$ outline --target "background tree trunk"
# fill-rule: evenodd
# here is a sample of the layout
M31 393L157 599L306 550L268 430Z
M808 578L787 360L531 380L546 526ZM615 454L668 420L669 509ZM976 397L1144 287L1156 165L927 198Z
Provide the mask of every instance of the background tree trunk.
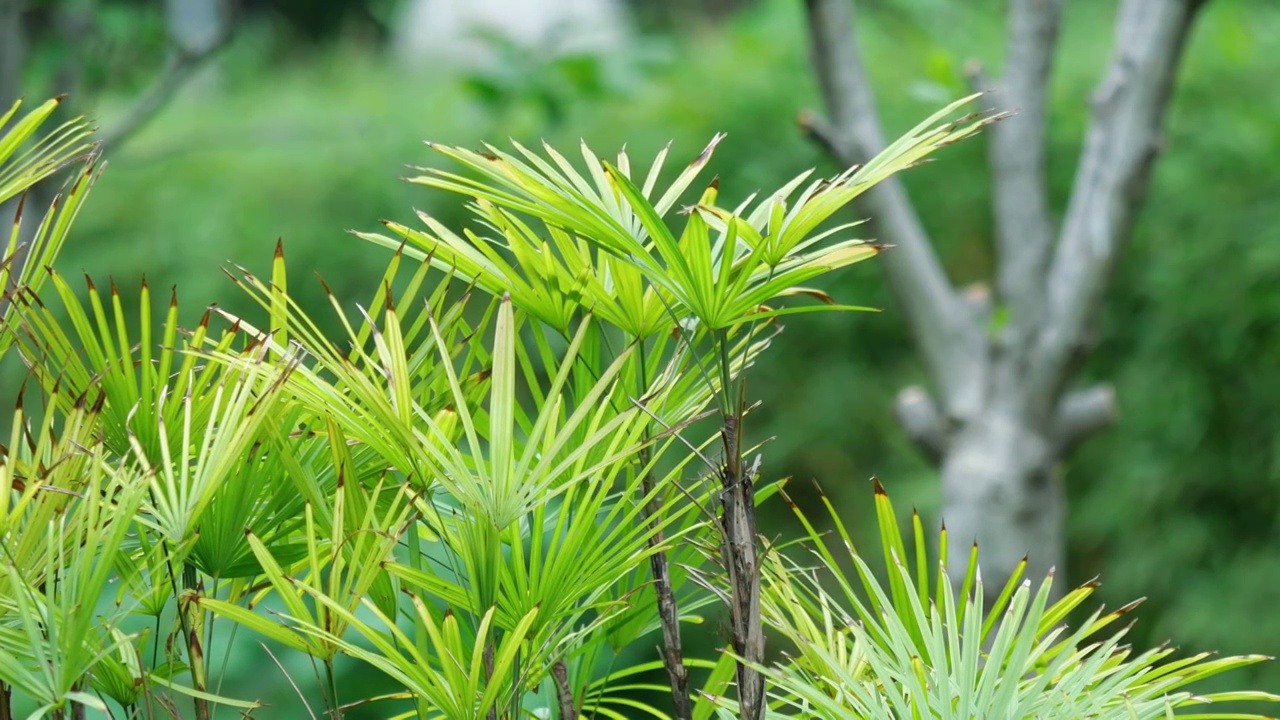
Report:
M888 283L909 326L933 388L909 387L899 395L896 411L906 431L940 468L944 519L953 543L979 542L988 601L1001 590L1014 566L1026 555L1033 580L1065 564L1065 488L1059 465L1080 442L1109 425L1115 414L1114 394L1108 386L1070 390L1075 372L1087 352L1110 274L1139 208L1161 138L1161 126L1191 23L1205 0L1121 0L1115 25L1113 54L1094 97L1074 188L1060 229L1055 227L1045 180L1048 89L1063 0L1011 0L1005 74L997 83L973 67L971 83L987 91L985 110L1018 112L992 127L988 141L997 260L993 292L962 295L952 287L902 185L893 177L865 196L879 239L895 246L881 257ZM829 118L801 117L808 132L844 165L863 163L886 145L854 30L854 0L806 0L814 65Z

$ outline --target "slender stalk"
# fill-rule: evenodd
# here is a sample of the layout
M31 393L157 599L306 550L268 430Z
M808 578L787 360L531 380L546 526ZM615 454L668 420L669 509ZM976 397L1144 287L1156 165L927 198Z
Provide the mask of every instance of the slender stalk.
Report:
M183 628L188 654L189 666L193 689L203 693L207 690L207 677L201 633L204 612L195 600L202 590L196 569L188 564L183 567L183 579L185 591L179 599L179 614L183 621ZM208 701L200 697L193 697L196 720L210 720L210 706Z
M728 331L721 331L717 338L720 359L721 395L723 418L722 439L725 452L725 461L721 475L723 486L721 497L723 512L722 526L724 563L729 576L732 641L738 660L736 671L741 720L758 720L763 717L765 693L764 677L753 667L764 663L764 638L761 615L761 582L758 556L753 472L744 471L741 454L741 437L744 406L740 394L735 399L731 370Z
M495 661L494 654L494 645L490 643L485 646L482 657L486 682L486 686L493 682L494 666ZM490 709L488 715L488 720L497 720L498 715L497 710L497 702Z
M417 571L423 571L421 544L417 527L418 521L413 519L408 528L407 542L410 567ZM427 657L427 636L424 621L414 612L414 636L417 649L423 657ZM419 720L427 720L427 708L423 701L419 700L415 705Z
M561 720L578 720L579 714L572 690L569 686L565 661L561 659L552 665L552 673L555 681Z
M325 677L328 690L328 701L330 705L329 716L332 720L341 720L343 715L338 695L338 690L337 679L332 658L328 658L324 662Z
M12 690L10 686L6 684L0 683L0 720L13 720L12 703Z
M665 550L656 549L665 543L657 515L658 502L654 493L655 481L648 467L651 459L646 430L640 457L642 470L641 487L646 499L642 512L651 532L647 543L652 552L649 559L663 637L662 660L671 684L674 713L676 720L692 720L692 702L690 697L688 672L683 660L681 631L679 625L679 612L670 577L669 560ZM641 342L638 359L639 364L637 397L643 397L648 390L646 356Z

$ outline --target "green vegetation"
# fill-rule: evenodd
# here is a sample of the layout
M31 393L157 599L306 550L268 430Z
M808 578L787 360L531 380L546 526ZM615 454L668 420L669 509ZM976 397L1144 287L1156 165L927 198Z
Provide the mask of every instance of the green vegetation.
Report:
M658 61L623 88L568 99L565 118L549 131L536 100L515 95L499 117L459 79L432 72L404 74L358 48L342 46L278 58L254 38L226 56L227 93L177 103L115 154L61 261L63 273L115 277L129 307L145 271L153 289L179 285L184 326L193 326L209 301L239 313L253 309L217 269L231 260L263 271L271 242L283 235L297 277L290 288L305 308L322 307L326 297L308 275L318 270L340 298L364 297L382 269L379 256L341 229L373 230L379 217L402 218L415 206L457 229L463 223L458 204L392 179L429 160L422 139L466 145L512 136L531 146L545 135L557 148L573 148L582 136L595 148L629 147L634 157L650 157L671 137L675 154L690 154L718 130L727 131L735 162L713 159L708 171L739 192L774 187L809 166L836 172L795 130L796 111L818 104L806 62L802 12L790 1L763 2L721 29L699 28L643 51ZM1280 225L1272 158L1280 157L1279 59L1267 43L1280 32L1280 9L1270 0L1213 3L1198 24L1178 84L1166 145L1131 247L1120 265L1087 372L1115 382L1122 413L1118 425L1084 447L1069 466L1071 565L1063 573L1073 584L1101 574L1099 597L1112 607L1148 597L1133 640L1148 647L1167 640L1228 653L1280 653L1280 618L1272 611L1280 588L1280 472L1274 428L1280 425L1275 383L1280 287L1275 281ZM886 309L881 315L810 315L789 320L786 339L756 363L751 390L762 402L750 430L755 441L778 436L767 448L771 471L798 479L790 493L803 508L818 507L807 481L819 478L861 542L871 541L866 478L878 474L899 502L917 506L932 525L939 521L936 475L911 449L889 411L896 391L922 377L876 268L865 263L815 285L837 298ZM963 65L972 56L995 65L1002 31L1002 3L862 3L863 40L889 129L899 133L947 98L964 94ZM947 159L904 176L954 279L962 283L986 274L990 231L981 137L948 150ZM1108 3L1070 3L1053 88L1051 177L1058 201L1065 197L1089 93L1107 49ZM230 660L263 693L274 691L275 679L261 679L260 652ZM1250 667L1248 685L1280 689L1280 665ZM765 533L794 531L788 513L763 509ZM100 111L105 126L114 117L110 101ZM23 377L15 371L4 386L17 388Z
M25 153L18 152L57 106L44 104L0 140L0 202L68 163L79 163L22 264L15 229L4 266L10 291L0 334L26 367L41 410L30 417L20 397L1 464L0 709L33 705L32 717L81 718L90 710L126 717L213 716L220 705L251 712L262 706L232 681L227 660L238 643L262 643L265 654L309 661L316 680L295 686L306 712L338 718L364 707L405 718L656 717L712 718L810 717L1249 718L1240 713L1181 714L1219 702L1280 700L1264 692L1201 693L1199 680L1263 660L1262 656L1172 658L1169 648L1134 654L1110 626L1131 608L1096 612L1070 631L1063 621L1093 593L1090 583L1049 604L1050 578L1033 593L1020 568L988 608L972 550L960 589L948 583L949 543L930 561L919 515L905 539L884 489L876 485L877 553L863 555L828 501L835 538L818 530L786 494L746 431L755 416L745 380L777 340L779 317L849 308L807 284L881 251L828 221L873 184L978 131L989 118L954 117L969 97L932 115L864 166L825 179L806 171L772 192L721 205L719 180L702 179L720 136L668 181L664 149L652 163L597 156L583 143L577 163L545 144L541 151L430 146L454 165L429 169L410 182L466 196L471 222L454 226L420 212L420 227L386 221L388 234L358 233L392 252L380 279L361 288L370 301L353 307L320 282L333 331L322 328L300 301L280 243L267 280L237 266L231 273L250 309L207 311L192 331L181 331L177 295L162 310L143 281L136 302L89 284L86 303L51 264L98 173L77 120ZM723 603L730 608L728 648L682 649L684 628ZM805 532L799 542L757 532L756 508L785 500ZM392 690L381 696L343 678L353 661L374 671ZM648 662L634 651L659 641L664 660ZM764 653L764 630L775 632L784 653ZM870 556L883 557L888 580L875 579ZM662 666L669 685L639 677Z

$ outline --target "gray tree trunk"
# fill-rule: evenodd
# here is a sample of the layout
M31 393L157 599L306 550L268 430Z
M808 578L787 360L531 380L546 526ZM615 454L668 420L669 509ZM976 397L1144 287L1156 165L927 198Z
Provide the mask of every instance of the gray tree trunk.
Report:
M1058 464L1082 441L1110 424L1116 407L1110 386L1071 389L1074 372L1087 352L1104 293L1139 206L1161 138L1161 126L1190 27L1204 0L1120 0L1112 57L1095 94L1074 187L1061 227L1056 229L1047 195L1045 166L1048 90L1063 0L1011 0L1005 77L993 83L975 66L972 84L986 91L986 111L1017 109L1017 113L994 126L988 142L998 265L993 290L958 292L950 283L902 185L892 177L867 195L866 204L881 239L895 247L883 255L882 266L928 372L934 391L912 386L899 395L896 413L907 432L940 467L944 521L955 550L976 539L981 549L984 590L992 600L1024 555L1033 581L1065 563L1065 486ZM841 162L852 165L867 160L886 145L853 28L854 0L806 0L813 59L829 121L805 115L806 130ZM1000 306L1004 320L992 331L992 306ZM953 580L964 570L961 563L953 563Z

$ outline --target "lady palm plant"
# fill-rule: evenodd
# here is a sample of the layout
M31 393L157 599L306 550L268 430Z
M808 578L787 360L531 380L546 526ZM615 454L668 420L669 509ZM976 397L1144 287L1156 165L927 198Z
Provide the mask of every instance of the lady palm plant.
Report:
M1219 658L1203 653L1174 660L1171 646L1138 652L1123 643L1127 628L1113 628L1138 602L1107 612L1097 609L1072 630L1064 621L1090 597L1098 584L1090 581L1050 603L1053 578L1023 579L1025 561L1016 568L992 607L986 609L976 546L962 556L965 580L957 591L948 579L948 562L953 562L945 527L938 542L939 558L927 559L925 531L918 515L911 516L914 557L909 553L887 495L877 481L875 504L888 571L885 582L875 576L826 498L835 539L818 532L800 512L796 514L809 532L809 561L774 555L766 576L766 621L795 648L788 657L763 669L774 686L770 696L779 715L830 718L1042 718L1155 719L1171 717L1254 718L1262 716L1228 713L1185 714L1223 701L1280 701L1280 696L1257 692L1192 693L1187 687L1211 676L1268 659L1258 655ZM847 566L854 567L856 578L846 575Z
M844 307L806 283L882 250L828 221L874 183L975 132L992 118L951 119L963 100L930 118L865 166L822 180L803 174L770 194L725 207L714 179L681 207L721 137L662 187L666 150L641 175L624 152L609 162L583 146L576 164L553 149L480 152L432 146L460 168L426 171L412 182L468 196L478 224L457 232L424 213L420 229L387 221L388 234L356 233L395 251L369 302L353 307L330 293L326 320L295 303L281 244L267 278L237 267L227 273L262 310L254 317L211 310L193 331L180 329L176 293L154 328L151 290L143 283L138 310L127 310L116 287L83 295L48 265L95 175L84 172L41 227L41 250L13 276L3 326L4 348L16 348L44 402L36 419L19 406L0 464L0 719L12 717L15 699L32 705L35 717L181 717L184 697L197 718L212 718L221 704L251 715L260 705L223 686L227 653L248 637L313 662L317 697L332 719L374 702L385 715L408 718L861 717L1167 717L1209 700L1276 699L1259 693L1192 696L1186 685L1257 658L1171 660L1165 650L1130 656L1117 636L1085 644L1119 616L1096 614L1074 633L1058 626L1087 596L1088 586L1049 606L1047 586L1012 585L985 614L977 570L962 589L948 586L944 566L931 587L920 521L915 520L916 560L911 563L886 497L877 495L888 578L879 582L833 512L852 575L814 525L801 543L765 546L757 539L755 507L782 493L743 438L748 409L743 376L772 341L781 315ZM46 174L85 148L63 131L29 162L0 170L0 189ZM730 612L730 649L693 658L682 632L722 602ZM361 661L401 690L372 698L343 682L342 662ZM765 630L773 630L785 652L772 662L765 653ZM0 142L0 161L13 156L24 137ZM659 660L636 656L658 638ZM816 568L794 556L800 546L814 553Z

